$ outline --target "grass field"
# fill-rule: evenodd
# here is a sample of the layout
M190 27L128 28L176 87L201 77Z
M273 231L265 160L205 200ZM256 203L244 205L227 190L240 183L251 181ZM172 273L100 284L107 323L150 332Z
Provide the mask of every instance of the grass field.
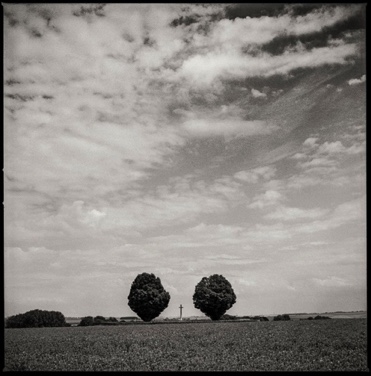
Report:
M14 371L204 371L321 371L329 370L338 371L368 371L367 356L366 319L339 319L335 320L311 320L252 322L162 324L53 328L5 329L5 370Z

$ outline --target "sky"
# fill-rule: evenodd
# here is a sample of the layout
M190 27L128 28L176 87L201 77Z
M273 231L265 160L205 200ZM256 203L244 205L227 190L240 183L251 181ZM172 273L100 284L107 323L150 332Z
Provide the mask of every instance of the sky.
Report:
M366 114L365 4L76 4L4 4L4 293L5 317L35 309L60 311L66 316L133 316L127 300L132 282L139 273L155 273L172 298L161 317L177 317L182 303L184 317L203 314L194 307L192 298L197 282L210 275L221 274L232 284L237 300L228 314L247 315L366 310Z

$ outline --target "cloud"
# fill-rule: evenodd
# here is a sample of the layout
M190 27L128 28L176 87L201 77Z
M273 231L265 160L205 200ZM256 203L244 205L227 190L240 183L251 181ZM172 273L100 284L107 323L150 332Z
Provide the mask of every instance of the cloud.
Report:
M260 194L255 196L251 204L248 205L248 207L254 209L256 208L261 209L267 207L276 205L285 199L285 198L280 192L272 190L269 190L262 194Z
M357 219L365 219L366 210L365 212L366 204L366 196L363 196L356 199L345 202L341 204L336 207L333 213L333 219L336 224L343 221L353 221Z
M332 166L336 164L336 162L327 158L314 158L310 160L305 162L300 162L299 161L298 166L304 169L308 168L309 167L326 166Z
M275 125L262 120L244 120L244 111L236 106L220 106L222 107L212 110L196 111L188 111L177 108L174 112L182 119L182 128L186 133L188 137L204 138L208 137L221 136L228 139L232 137L248 137L258 135L268 135L279 128Z
M312 137L310 137L306 139L303 143L304 146L314 147L318 145L317 144L318 138Z
M353 85L357 85L365 82L366 80L366 75L364 75L359 79L355 79L357 78L351 79L348 81L348 85L352 86Z
M339 166L342 160L348 156L365 152L365 144L363 140L357 140L345 147L341 141L330 142L326 141L321 144L317 143L318 139L319 138L312 137L305 139L303 146L307 148L302 150L303 152L294 154L291 158L298 161L296 166L306 171L306 175L311 174L312 178L302 176L300 179L315 182L319 177L326 178L326 173L328 178L330 173L333 174L339 172ZM290 180L297 180L299 177L292 176ZM347 134L342 138L346 139L350 139Z
M356 6L350 7L337 6L332 8L322 7L312 12L302 16L293 16L289 14L283 14L276 17L263 16L261 17L239 17L232 20L227 19L223 19L211 25L211 31L208 36L208 42L217 46L232 46L235 48L240 48L247 45L254 45L265 44L282 35L303 35L318 32L327 27L330 27L340 21L348 18L356 13L360 8Z
M274 177L274 176L276 172L276 168L273 166L264 166L262 167L258 167L254 169L247 171L240 171L234 174L234 178L239 179L237 180L245 181L249 183L257 183L259 180L261 178L266 180L271 178Z
M47 198L40 197L40 210L32 213L32 219L17 211L13 216L6 209L7 222L5 228L9 245L13 244L11 232L16 230L18 243L31 242L55 247L59 246L84 248L103 243L112 244L119 242L137 241L146 231L158 228L164 228L191 223L203 215L226 212L231 208L249 200L241 189L241 184L226 176L207 182L192 175L181 177L172 177L166 184L157 186L153 189L143 193L135 191L130 197L130 189L126 194L126 199L116 194L107 199L99 195L95 200L77 200L73 202L65 201L59 205ZM24 199L18 192L13 195L6 194L6 199L9 205L13 202L17 203L21 208L28 204L29 200L35 205L36 201L27 195ZM15 208L14 204L8 207Z
M198 137L223 136L225 137L232 136L248 137L254 135L262 135L271 133L275 127L268 124L264 121L256 120L252 121L248 121L236 118L231 118L229 119L218 120L210 119L200 119L188 120L184 122L183 127L190 135Z
M102 8L88 5L85 14L94 17L89 19L71 16L75 9L72 5L65 4L60 6L7 6L7 11L19 21L18 27L7 27L5 63L7 77L18 84L7 87L6 108L14 114L6 123L5 168L11 176L17 176L17 186L28 187L51 196L56 200L66 198L72 202L82 199L87 200L134 186L140 180L149 176L149 170L169 162L168 156L185 143L184 136L171 124L164 122L164 105L154 89L148 89L153 76L139 70L149 68L142 52L148 48L142 42L147 30L151 30L156 43L151 59L163 64L164 60L182 47L177 38L169 37L167 32L168 23L175 13L171 8L148 9L148 7L121 7L118 13L115 5L104 7L104 18L94 14ZM29 31L30 24L42 33L42 37L36 39ZM44 10L51 13L47 19L40 16ZM128 31L134 40L124 37ZM154 13L157 21L150 20ZM48 23L56 28L50 30ZM16 137L14 129L19 131Z
M256 76L269 77L275 75L285 75L298 68L313 68L325 65L342 65L347 64L349 58L358 54L358 50L356 44L349 43L336 46L314 48L310 51L299 49L285 52L284 54L275 56L265 53L261 53L255 56L240 53L236 51L232 51L228 54L211 51L203 55L193 55L183 62L181 67L177 73L180 79L184 78L192 85L199 87L212 85L214 80L221 79L229 80L236 79L241 79Z
M259 91L255 89L252 89L251 92L254 98L266 98L267 96L266 94Z
M337 206L328 216L322 220L318 220L311 222L313 223L299 224L294 230L301 233L314 233L318 231L324 231L340 227L346 224L350 225L353 221L358 221L359 224L366 220L365 211L365 196L343 203Z
M87 251L78 249L57 251L52 248L38 247L29 248L6 248L4 253L7 305L7 310L13 314L33 309L59 310L66 315L76 316L94 314L113 315L123 309L123 301L117 297L124 291L124 296L128 295L131 283L137 274L137 269L153 270L153 262L147 263L148 255L144 255L139 249L134 254L123 247L101 249L97 248L91 248ZM103 305L96 306L96 301L100 301ZM54 299L57 294L58 300Z
M305 209L290 207L281 206L274 211L265 215L265 218L273 220L294 221L304 219L313 219L321 217L325 215L329 211L326 209L317 208L311 209Z
M341 142L342 141L330 142L330 143L326 141L326 142L320 145L318 149L318 153L331 154L339 153L343 153L346 149Z
M325 287L342 287L351 286L351 283L350 283L345 279L334 276L332 276L325 279L313 278L313 280L317 285Z

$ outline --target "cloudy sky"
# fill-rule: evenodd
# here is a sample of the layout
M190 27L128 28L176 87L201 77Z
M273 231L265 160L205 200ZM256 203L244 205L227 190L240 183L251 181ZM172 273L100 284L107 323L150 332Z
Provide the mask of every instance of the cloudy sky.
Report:
M12 315L34 309L59 310L66 316L122 316L134 314L126 303L132 281L141 272L156 274L172 297L162 316L177 316L182 303L184 316L202 315L192 304L193 290L202 277L218 273L230 280L238 299L228 313L240 315L366 309L366 209L365 104L366 86L365 63L365 6L348 4L283 5L108 4L4 4L4 77L5 315Z

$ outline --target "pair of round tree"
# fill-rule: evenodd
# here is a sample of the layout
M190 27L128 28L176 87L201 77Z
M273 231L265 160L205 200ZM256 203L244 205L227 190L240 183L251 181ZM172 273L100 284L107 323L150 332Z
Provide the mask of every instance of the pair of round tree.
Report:
M170 295L163 287L160 279L153 274L143 273L137 276L133 282L131 288L128 298L128 306L144 321L150 321L155 318L167 307L170 300ZM193 296L193 302L195 307L213 320L218 320L227 310L231 308L236 301L236 296L229 281L221 275L215 274L209 277L205 277L196 285L195 292Z

